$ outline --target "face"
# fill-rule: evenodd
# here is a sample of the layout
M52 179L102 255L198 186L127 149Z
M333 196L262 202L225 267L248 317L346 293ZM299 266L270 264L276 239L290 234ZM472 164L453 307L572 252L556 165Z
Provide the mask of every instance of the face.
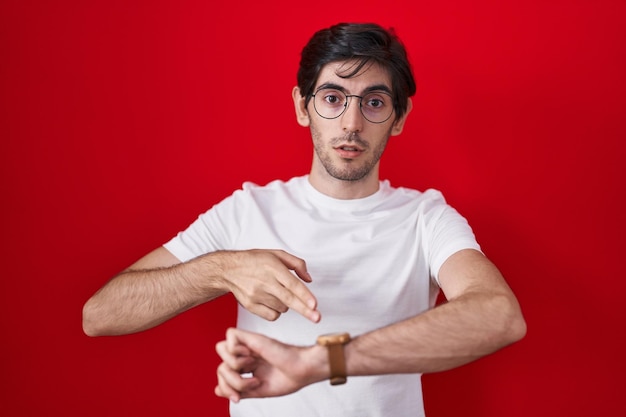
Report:
M303 126L309 126L315 150L311 175L321 177L328 176L337 180L353 182L372 180L377 182L379 162L390 136L400 134L406 115L401 119L396 119L395 113L387 120L381 123L373 123L365 119L360 109L358 97L348 98L348 106L344 113L334 119L323 118L316 112L313 98L306 107L296 87L294 91L294 98L299 123ZM351 72L353 62L348 61L328 64L321 70L314 92L322 87L333 86L347 95L363 96L370 92L391 92L391 81L388 72L378 65L367 66L354 77L346 79L339 77L343 73ZM363 106L369 105L363 101Z

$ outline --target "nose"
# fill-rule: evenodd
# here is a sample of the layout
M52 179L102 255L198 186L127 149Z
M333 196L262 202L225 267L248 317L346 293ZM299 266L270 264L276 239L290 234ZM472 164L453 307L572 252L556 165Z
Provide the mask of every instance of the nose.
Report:
M346 103L346 108L344 112L341 116L341 122L343 130L347 132L359 132L362 130L363 120L363 116L361 112L360 105L360 101L358 97L349 97Z

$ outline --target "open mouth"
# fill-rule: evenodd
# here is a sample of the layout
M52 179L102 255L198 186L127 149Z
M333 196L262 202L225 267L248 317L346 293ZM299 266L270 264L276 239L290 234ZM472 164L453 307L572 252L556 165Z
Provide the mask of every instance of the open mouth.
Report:
M344 146L340 146L335 148L335 150L339 155L341 157L345 159L353 159L358 157L362 154L363 150L360 148L355 146L345 145Z

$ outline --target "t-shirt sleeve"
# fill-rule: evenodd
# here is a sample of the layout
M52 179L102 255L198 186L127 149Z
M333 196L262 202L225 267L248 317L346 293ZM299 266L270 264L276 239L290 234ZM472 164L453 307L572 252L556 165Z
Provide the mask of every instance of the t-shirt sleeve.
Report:
M425 245L431 273L431 278L439 285L438 277L440 268L449 257L460 250L469 249L481 250L473 232L467 220L452 207L444 203L436 206L432 211L427 222L427 231Z
M163 246L181 261L185 262L202 255L212 252L231 248L233 239L241 232L241 218L245 217L240 204L236 204L243 190L238 190L234 194L223 200L201 215L184 230L180 232Z

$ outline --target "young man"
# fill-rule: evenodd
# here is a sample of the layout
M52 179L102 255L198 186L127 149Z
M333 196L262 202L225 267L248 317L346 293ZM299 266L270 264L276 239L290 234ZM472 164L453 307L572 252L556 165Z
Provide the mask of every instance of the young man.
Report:
M379 178L379 161L390 136L401 134L416 87L403 45L393 33L373 24L340 24L316 33L304 48L293 96L298 123L310 129L315 150L310 175L285 181L275 181L263 187L248 184L205 213L186 230L115 277L88 301L84 309L84 330L88 335L122 334L148 329L186 310L231 291L239 302L238 329L230 329L216 348L223 361L219 367L216 394L231 399L232 416L418 416L423 415L420 374L450 369L491 353L523 337L526 328L517 300L495 266L481 252L468 223L434 189L424 192L394 187ZM444 292L448 303L434 307L439 288Z

